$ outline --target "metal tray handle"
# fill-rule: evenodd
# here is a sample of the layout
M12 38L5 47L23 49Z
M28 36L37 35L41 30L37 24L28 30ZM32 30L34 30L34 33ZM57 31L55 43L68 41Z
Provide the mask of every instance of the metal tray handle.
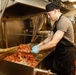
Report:
M39 72L46 73L48 75L58 75L55 73L51 72L51 70L46 70L35 68L34 70L35 72Z

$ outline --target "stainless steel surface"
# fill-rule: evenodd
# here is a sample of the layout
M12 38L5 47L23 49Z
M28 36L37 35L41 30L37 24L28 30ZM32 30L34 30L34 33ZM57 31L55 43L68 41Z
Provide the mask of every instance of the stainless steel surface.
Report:
M0 14L0 20L1 20L5 10L8 4L9 0L5 0L7 1L5 2L1 13ZM1 5L2 5L2 4L1 3Z
M41 72L47 74L48 75L52 74L50 75L56 75L56 73L54 73L49 70L44 70L36 68L33 68L26 65L25 66L21 64L14 63L7 61L2 60L1 62L0 60L0 72L6 75L35 75L35 72Z
M14 1L18 2L32 6L37 7L43 9L45 9L45 5L47 4L45 1L41 0L31 0L33 1L27 0L16 0Z
M10 18L11 17L12 18L13 17L13 18L16 18L16 19L25 15L28 15L28 16L31 15L31 13L34 14L35 13L36 14L36 13L44 12L45 11L45 5L47 4L45 1L42 0L32 0L31 2L30 0L14 0L13 2L12 0L9 0L8 5L7 4L6 11L4 12L4 16L7 15L7 17L9 17ZM3 10L3 6L5 4L5 1L2 0L2 10ZM32 8L30 9L30 8ZM30 13L30 12L32 12ZM31 10L32 9L32 10Z
M5 4L7 0L1 0L1 9L0 10L3 10ZM16 3L15 1L9 0L8 4L6 8L9 6L10 6Z
M46 11L43 9L42 9L28 5L26 5L19 3L17 3L13 5L12 6L7 8L4 13L2 20L4 21L9 20L24 20L29 18L33 16L36 16L36 14L41 13Z
M5 60L1 61L0 62L0 72L3 73L7 75L33 75L34 71L35 70L31 67L25 65L25 66L21 64L14 63L7 61L3 61Z
M42 0L31 0L33 1L27 0L9 0L8 6L6 7L9 7L17 3L21 3L27 5L28 5L42 9L45 9L45 5L48 3ZM6 0L0 0L2 1L1 5L2 3L2 8L0 9L3 9L3 6Z
M54 51L55 48L52 49L40 52L38 54L34 54L35 58L35 59L38 63L39 64L42 60L46 59L44 58L46 57L53 51Z
M35 59L38 63L35 67L31 67L25 64L21 63L14 62L10 62L5 60L0 61L0 71L1 73L5 73L7 75L34 75L34 74L36 71L39 72L39 69L37 69L38 64L42 62L41 61L45 59L45 57L49 55L49 53L50 53L55 49L51 49L51 50L44 51L39 53L40 54L33 54ZM47 69L45 72L43 70L44 74L46 72L47 74ZM52 71L51 74L53 75ZM40 71L42 71L41 69ZM32 46L32 45L31 44L31 46ZM36 68L36 69L35 70L35 68Z
M55 73L51 72L51 70L46 70L35 68L34 71L39 72L46 73L44 74L51 75L58 75Z

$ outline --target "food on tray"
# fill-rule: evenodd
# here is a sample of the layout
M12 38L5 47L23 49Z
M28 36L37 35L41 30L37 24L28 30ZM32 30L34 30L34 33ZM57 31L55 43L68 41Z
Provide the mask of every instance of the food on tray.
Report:
M6 57L3 59L5 60L17 63L23 64L31 67L35 67L37 64L37 62L34 57L32 53L31 52L30 46L26 44L27 45L21 45L18 47L16 52L12 54L10 54Z

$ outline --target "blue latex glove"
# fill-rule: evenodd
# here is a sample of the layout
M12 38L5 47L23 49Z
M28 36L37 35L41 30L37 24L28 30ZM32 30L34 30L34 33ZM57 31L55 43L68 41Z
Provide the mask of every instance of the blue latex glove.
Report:
M40 45L36 45L31 48L33 49L40 47L38 46Z
M40 46L38 45L34 45L36 46L32 47L32 51L30 51L36 54L39 53L38 47Z

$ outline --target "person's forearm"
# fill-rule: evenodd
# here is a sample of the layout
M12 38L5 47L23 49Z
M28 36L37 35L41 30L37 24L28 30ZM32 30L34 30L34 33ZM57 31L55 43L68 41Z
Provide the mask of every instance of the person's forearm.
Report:
M38 50L41 50L39 51L44 50L45 50L55 47L59 41L63 38L65 32L64 32L60 30L56 31L56 32L53 37L51 41L50 40L47 44L40 46L39 46Z
M45 44L51 40L51 39L52 38L48 37L38 45L40 45L40 46Z
M38 50L40 51L43 50L47 50L56 46L56 43L51 41L52 42L49 42L46 44L42 46L39 46Z
M40 45L40 46L45 44L52 40L53 34L53 32L51 32L51 33L45 40L38 44Z
M51 39L49 37L47 38L43 41L40 43L39 42L39 46L43 45L50 41Z

